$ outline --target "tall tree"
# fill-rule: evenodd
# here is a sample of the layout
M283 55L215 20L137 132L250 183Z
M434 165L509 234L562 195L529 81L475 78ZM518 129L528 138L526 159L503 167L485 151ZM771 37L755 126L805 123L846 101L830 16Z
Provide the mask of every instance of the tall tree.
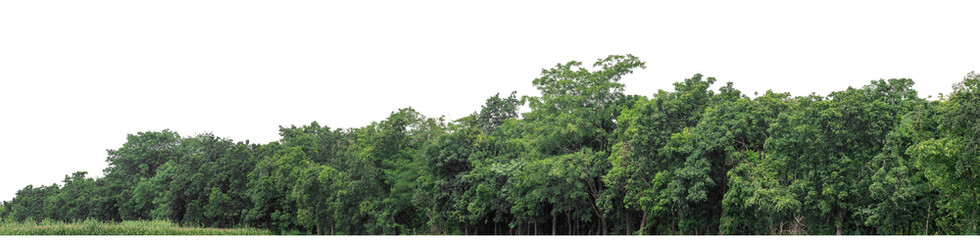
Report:
M939 105L941 113L937 116L938 126L938 134L937 138L930 139L919 143L909 148L908 153L918 159L931 183L946 197L941 200L941 205L951 215L943 218L942 224L961 233L974 234L978 233L977 228L979 216L978 192L980 187L980 119L980 75L972 71L958 84L954 88L954 92Z
M615 119L619 113L615 105L623 96L623 84L618 81L638 68L645 68L645 64L633 55L612 55L606 58L597 60L592 66L594 70L583 68L581 62L573 61L542 70L541 76L533 81L534 86L541 92L541 97L525 97L532 111L524 115L531 132L529 135L541 156L530 157L529 161L539 161L543 157L566 155L570 158L590 157L604 159L608 156L611 136L616 127ZM585 187L584 191L588 193L595 217L600 225L596 231L606 235L609 231L608 220L613 205L603 203L615 197L607 193L601 179L610 166L600 161L591 162L586 159L578 159L587 164L578 179Z
M109 207L109 217L114 220L124 220L149 219L151 209L137 200L132 199L133 189L141 179L153 178L159 167L170 161L177 159L181 156L179 145L182 139L177 133L169 130L165 130L158 132L140 132L134 135L127 135L127 142L120 148L116 150L108 150L108 159L109 167L105 169L105 176L111 195L108 203L116 207Z
M622 109L617 119L616 143L612 148L613 153L610 157L611 168L604 178L605 185L613 189L612 193L621 196L621 201L627 213L641 212L639 221L623 222L629 230L638 229L642 233L683 233L684 229L677 228L685 219L678 210L681 202L680 196L668 193L667 187L679 190L680 185L674 181L676 176L674 171L682 166L689 151L683 146L689 137L685 130L696 125L705 109L712 104L715 93L708 88L717 80L697 74L690 78L674 84L674 92L661 90L650 99L639 98L631 107ZM673 147L667 147L671 142L675 142ZM662 227L654 230L650 227Z

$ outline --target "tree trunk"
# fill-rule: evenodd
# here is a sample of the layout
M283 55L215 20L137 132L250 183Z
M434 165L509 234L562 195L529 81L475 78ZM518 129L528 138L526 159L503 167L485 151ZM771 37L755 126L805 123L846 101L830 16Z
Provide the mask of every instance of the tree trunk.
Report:
M976 208L975 203L977 203L977 194L975 189L974 187L973 194L973 204L971 217L973 220L973 227L972 225L973 230L973 234L976 234L977 232L977 219Z
M552 215L552 235L557 235L556 233L557 215L553 214Z
M927 216L925 220L925 235L929 235L929 227L931 216L931 204L930 202L927 208Z
M977 203L977 194L975 184L974 175L972 172L972 167L970 170L969 168L970 184L972 192L973 202L974 203ZM973 234L976 234L977 230L977 221L976 208L975 204L971 205L972 212L971 210L971 216L970 216L973 221Z
M567 230L568 228L566 235L572 235L572 224L570 216L570 214L567 210L566 212L566 218Z
M601 229L602 235L608 235L607 219L605 215L603 214L601 218L601 223L602 231Z
M625 235L632 235L632 228L630 220L630 217L627 211L623 211L625 212L626 229L626 231Z
M648 212L644 211L644 212L639 228L640 232L641 230L641 235L644 234L645 234L645 227L648 221Z
M679 224L684 222L684 215L680 214L678 214L678 220L679 220L677 225L678 231L680 235L684 235L684 230L683 228L679 226Z
M838 220L837 222L838 224L836 228L836 234L838 235L842 235L843 219L843 210L838 210Z

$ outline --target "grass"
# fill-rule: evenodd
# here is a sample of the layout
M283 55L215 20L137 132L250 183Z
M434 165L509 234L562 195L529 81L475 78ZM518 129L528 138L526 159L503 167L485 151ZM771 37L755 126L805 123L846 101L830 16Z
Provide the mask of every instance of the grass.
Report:
M93 220L85 220L87 221L72 223L66 223L51 221L16 223L6 222L0 224L0 235L269 235L272 233L267 230L248 228L238 228L228 229L216 228L182 227L177 224L165 221L124 221L119 223L105 222L101 222Z

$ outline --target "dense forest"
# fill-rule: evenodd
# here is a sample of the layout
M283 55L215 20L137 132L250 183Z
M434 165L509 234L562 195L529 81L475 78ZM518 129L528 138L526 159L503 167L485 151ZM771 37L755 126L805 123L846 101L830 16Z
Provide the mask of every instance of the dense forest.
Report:
M52 220L70 222L84 221L165 220L182 224L210 227L248 226L268 229L277 234L833 234L978 234L980 175L980 75L971 72L947 94L932 101L919 97L910 79L875 80L864 86L820 95L795 96L772 91L747 95L729 84L715 85L716 79L697 74L651 96L625 95L621 78L646 65L633 55L612 55L589 66L575 60L546 69L533 82L540 96L497 95L489 97L480 110L457 120L426 117L411 108L399 109L383 120L359 128L335 129L317 123L279 128L281 140L264 144L237 141L208 134L186 137L169 130L133 133L122 147L109 151L104 177L90 178L85 171L73 173L57 184L25 187L0 206L0 220L10 222Z

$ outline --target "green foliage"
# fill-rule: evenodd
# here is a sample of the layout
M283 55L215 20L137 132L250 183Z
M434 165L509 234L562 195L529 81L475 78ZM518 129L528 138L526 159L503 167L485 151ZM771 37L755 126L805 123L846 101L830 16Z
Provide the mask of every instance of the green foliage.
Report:
M940 102L934 120L938 125L932 138L919 142L907 149L907 154L918 160L915 165L922 168L932 187L939 191L941 195L937 204L941 212L941 216L936 222L943 231L953 233L978 234L977 228L979 216L977 210L980 206L977 196L980 185L980 176L977 171L980 167L980 109L980 75L972 72L954 87L954 92Z
M645 68L645 64L633 55L624 56L614 55L598 61L592 65L600 69L592 71L581 66L581 62L573 61L558 65L551 69L542 70L542 76L533 81L534 85L541 93L541 97L525 97L532 111L525 115L530 128L536 137L538 149L542 154L553 155L577 152L582 146L598 150L605 150L608 143L608 136L615 128L614 119L618 113L613 104L623 97L622 93L624 85L618 82L624 75L631 73L636 68Z
M489 96L478 112L453 121L426 117L410 107L393 111L387 118L359 128L333 129L315 122L301 126L279 127L280 140L264 144L237 142L208 133L184 138L169 130L131 134L119 149L110 150L104 178L89 178L86 172L74 172L58 184L20 189L14 199L0 203L0 234L316 234L329 235L374 234L704 234L978 234L980 178L980 76L971 72L950 94L934 101L919 98L910 79L876 80L865 86L821 95L796 96L771 91L749 98L729 84L715 86L716 79L697 74L649 96L625 95L621 78L647 65L632 55L611 55L588 66L575 60L546 69L531 83L540 91L538 96Z
M180 157L181 138L177 133L167 130L159 132L141 132L135 135L128 135L126 144L117 150L108 150L108 159L109 166L106 170L106 181L109 186L109 193L108 206L104 209L109 211L109 220L126 220L149 219L150 210L145 203L146 199L133 199L133 189L141 180L153 177L159 167Z
M298 147L284 148L277 145L271 144L264 147L272 148L283 148L275 152L273 156L267 156L257 163L254 169L248 176L249 180L246 192L251 198L253 205L247 214L246 219L256 223L255 226L268 228L275 233L287 233L293 230L306 231L300 229L298 221L295 217L298 212L296 197L290 194L294 186L298 185L298 179L304 171L312 165L306 154Z

